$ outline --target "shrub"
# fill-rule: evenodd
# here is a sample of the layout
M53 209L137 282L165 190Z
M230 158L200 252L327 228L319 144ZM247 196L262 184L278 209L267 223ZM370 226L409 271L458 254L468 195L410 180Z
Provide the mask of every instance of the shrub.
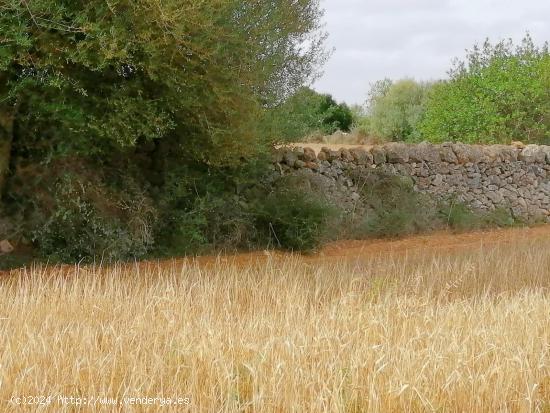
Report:
M353 122L353 113L346 103L338 103L329 95L325 94L323 97L320 108L320 112L322 116L323 131L330 134L338 131L349 132Z
M505 208L500 208L490 211L475 211L467 207L464 203L451 201L441 208L441 218L447 223L448 227L454 230L463 231L499 227L507 227L515 225L517 222L514 218L509 209Z
M489 227L508 227L516 225L521 222L515 218L509 209L505 208L498 208L494 210L485 213L484 220L485 225Z
M163 255L178 255L203 252L208 249L223 249L227 250L261 248L279 248L297 251L309 251L315 249L325 238L326 232L334 210L328 203L302 187L304 183L290 177L280 178L274 183L262 184L265 175L258 175L262 170L248 171L240 177L234 176L230 177L224 192L214 187L223 184L222 176L210 176L209 183L203 184L197 183L196 196L191 204L169 207L170 215L162 217L158 237L159 249L157 253ZM238 187L231 184L238 181L242 182Z
M400 176L388 175L382 172L376 172L355 178L360 180L360 185L364 188L361 195L365 202L367 209L364 216L352 232L353 236L361 238L366 237L391 237L412 234L436 228L440 223L437 212L437 206L427 196L414 191L412 180Z
M178 256L197 253L202 251L207 248L209 244L207 234L207 229L208 223L205 215L201 207L204 205L200 198L195 200L196 204L193 208L187 211L175 210L169 215L158 229L157 242L155 255L168 256Z
M468 54L466 61L457 62L450 72L450 80L438 83L429 95L425 117L421 123L420 129L425 138L435 142L454 141L473 143L507 143L513 140L541 143L546 142L550 133L550 56L547 45L540 48L535 46L531 38L527 35L519 46L515 47L510 39L493 45L488 40L480 47L476 45Z
M349 132L354 120L353 114L350 108L344 103L337 103L329 94L321 94L307 87L300 89L280 106L269 111L273 129L281 141L290 142L294 142L302 140L312 134L330 135L337 131Z
M365 137L369 136L371 132L371 119L363 106L355 105L351 108L353 116L353 121L352 130L356 133L361 135Z
M517 221L513 217L509 209L501 208L490 211L474 211L464 204L455 200L441 201L436 201L428 195L416 192L413 187L413 183L410 178L388 174L382 171L367 172L358 172L354 179L363 189L361 195L366 208L366 212L357 218L349 220L344 224L348 229L348 236L356 238L385 237L394 237L447 228L459 231L498 227L506 227L515 225Z
M229 193L224 194L218 193L196 197L191 208L173 211L164 223L158 237L158 247L157 254L166 255L174 255L195 254L211 250L228 250L247 249L264 246L258 243L254 212L250 204L253 201L241 196Z
M446 207L442 208L442 217L450 228L453 229L462 231L476 229L481 227L481 217L477 214L476 214L463 203L457 203L453 201Z
M385 79L374 84L369 94L368 107L368 121L362 121L369 134L382 139L400 141L411 141L421 138L418 126L424 115L426 98L432 84L416 82L410 79L406 79L395 82Z
M256 207L256 225L264 243L281 248L297 251L311 251L318 247L326 237L328 225L335 211L327 202L316 197L312 194L294 189L288 189L282 188L269 195L260 203Z
M300 89L294 94L287 99L278 107L268 111L270 121L272 122L272 127L281 142L296 142L313 133L317 132L324 133L322 117L320 110L323 98L320 94L309 88L305 87Z
M0 194L14 216L23 216L26 235L31 234L44 255L66 260L105 255L112 258L144 255L156 241L155 237L171 216L179 218L179 226L171 226L176 234L191 233L189 243L212 242L209 220L192 212L204 210L200 203L227 196L226 187L235 187L238 183L219 185L214 191L195 193L189 174L200 175L196 181L210 181L210 174L228 167L238 168L269 149L274 137L264 123L267 111L312 79L325 56L320 21L322 13L318 0L283 0L279 2L227 0L201 2L161 1L99 1L78 2L45 0L3 2L0 11ZM168 200L172 182L180 182L184 189L177 199ZM141 214L144 199L147 207L163 218L159 221ZM72 184L60 179L69 172ZM128 181L137 187L128 192Z
M32 233L32 238L43 255L54 261L69 262L88 260L94 258L108 261L144 257L154 245L153 228L155 224L156 212L145 198L135 195L130 199L134 204L129 203L119 194L117 200L110 199L111 194L105 191L98 192L97 189L70 176L66 176L58 184L53 199L53 212L41 226L36 225L36 229ZM140 203L134 203L139 199Z

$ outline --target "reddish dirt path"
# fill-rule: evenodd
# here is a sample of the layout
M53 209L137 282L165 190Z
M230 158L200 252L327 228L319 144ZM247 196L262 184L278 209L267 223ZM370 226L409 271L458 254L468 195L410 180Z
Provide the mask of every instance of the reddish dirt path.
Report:
M524 228L500 229L462 233L458 234L444 231L392 240L386 239L339 241L330 243L319 252L309 255L302 255L301 259L309 263L345 261L351 259L372 258L386 255L409 254L416 252L451 253L472 251L482 247L489 247L534 241L543 239L550 240L550 225L541 225L536 227ZM280 259L291 256L293 254L277 251L260 251L247 253L197 257L194 261L201 265L209 265L217 262L240 265L244 265L266 261L270 258ZM182 261L179 259L174 262Z
M379 257L429 252L447 254L474 251L482 246L489 247L504 245L518 244L540 240L550 240L550 224L527 228L497 229L456 234L444 231L392 240L386 239L339 241L330 243L317 253L300 256L300 260L310 264L320 263L362 260ZM290 257L296 257L296 254L277 251L257 251L255 252L209 256L202 256L194 258L179 258L160 261L144 261L137 264L143 269L170 266L193 262L201 266L210 266L217 263L231 265L244 266L263 263L271 259L280 260ZM66 266L68 271L72 271L75 266ZM133 267L136 263L126 264ZM9 274L4 271L3 275Z

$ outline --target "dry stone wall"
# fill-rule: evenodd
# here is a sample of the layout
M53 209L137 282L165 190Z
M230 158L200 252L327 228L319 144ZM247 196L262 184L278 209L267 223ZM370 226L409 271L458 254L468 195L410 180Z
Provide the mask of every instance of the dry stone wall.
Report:
M416 191L427 194L433 199L441 201L453 200L464 203L473 210L493 210L497 208L508 208L516 218L527 220L544 219L550 222L550 146L530 145L507 146L503 145L481 146L449 143L438 145L426 143L416 144L395 143L362 148L333 150L325 147L318 153L307 147L277 149L274 155L274 172L276 176L292 176L305 178L311 190L317 191L348 212L361 208L361 194L365 181L358 178L367 174L395 175L410 180Z

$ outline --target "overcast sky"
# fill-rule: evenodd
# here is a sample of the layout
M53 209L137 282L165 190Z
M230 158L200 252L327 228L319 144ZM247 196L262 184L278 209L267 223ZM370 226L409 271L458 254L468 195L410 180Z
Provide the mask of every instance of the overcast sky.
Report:
M519 41L527 30L538 44L550 39L550 0L322 0L321 4L325 9L326 29L329 33L328 46L336 49L324 70L324 75L314 86L320 92L331 93L335 98L351 103L362 103L365 99L371 82L388 77L394 79L412 77L421 80L435 79L445 77L454 57L464 57L465 49L469 49L476 43L482 43L486 37L496 41L510 37Z

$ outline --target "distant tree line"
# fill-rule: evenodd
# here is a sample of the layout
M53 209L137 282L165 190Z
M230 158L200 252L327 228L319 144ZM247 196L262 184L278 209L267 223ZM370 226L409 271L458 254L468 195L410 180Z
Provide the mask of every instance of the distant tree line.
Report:
M503 41L493 45L488 41L469 52L465 61L457 62L449 73L450 80L436 83L429 95L424 118L420 126L421 134L427 139L439 142L448 140L475 143L504 143L515 140L537 143L548 143L550 139L550 56L547 43L541 47L536 46L528 34L519 45L515 47L511 40Z
M353 125L354 121L354 115L349 106L345 103L339 103L329 94L321 94L308 87L302 87L277 107L273 109L271 118L275 124L274 130L276 130L282 141L295 142L304 138L313 133L318 133L329 135L337 131L349 132Z
M517 47L509 40L493 44L487 41L481 46L475 46L467 55L465 61L457 61L449 72L449 79L431 82L419 82L409 79L394 82L387 79L373 84L363 112L355 122L365 134L389 140L415 141L426 140L434 142L455 141L471 143L507 143L514 140L537 143L550 143L550 56L547 43L538 48L528 34Z

